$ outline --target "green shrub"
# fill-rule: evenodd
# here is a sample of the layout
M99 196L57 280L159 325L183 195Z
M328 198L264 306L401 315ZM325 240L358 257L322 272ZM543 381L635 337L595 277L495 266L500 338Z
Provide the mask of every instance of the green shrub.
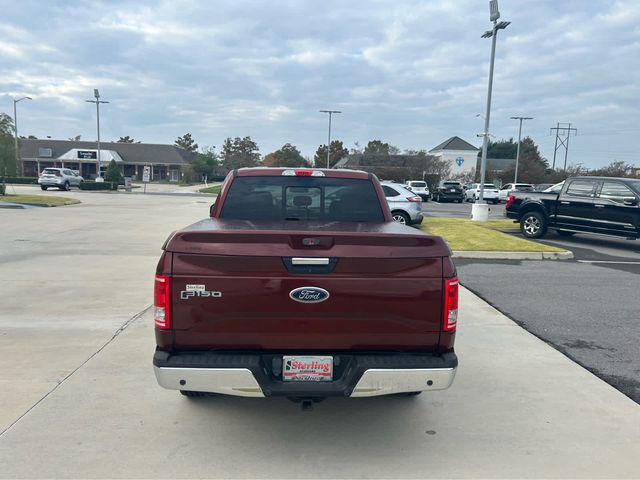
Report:
M4 177L4 182L10 184L37 184L38 182L38 178L36 177Z
M121 173L119 168L114 159L112 159L109 164L106 170L105 175L105 180L108 182L112 182L117 184L123 181Z
M117 190L118 184L114 182L102 182L86 181L82 181L79 186L80 190L100 191L109 190Z

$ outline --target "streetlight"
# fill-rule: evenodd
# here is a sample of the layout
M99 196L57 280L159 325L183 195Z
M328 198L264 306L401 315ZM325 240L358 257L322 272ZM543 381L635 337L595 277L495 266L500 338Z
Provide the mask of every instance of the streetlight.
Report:
M472 219L476 221L484 221L488 220L488 206L484 200L484 186L486 171L486 164L489 133L491 102L494 66L495 60L495 52L497 35L498 31L507 27L511 23L506 21L499 22L497 21L500 17L497 0L490 0L490 19L493 23L493 28L482 35L481 38L492 38L491 56L486 110L484 131L482 135L483 137L483 145L481 161L481 166L480 189L479 199L472 207Z
M18 134L17 111L17 103L23 100L32 100L32 97L26 96L15 100L17 99L13 99L14 107L14 122L15 144L15 154L16 160L15 175L18 176L18 168L22 169L20 170L24 175L23 167L20 161L20 155L18 143Z
M328 139L327 148L327 169L331 168L330 167L330 152L331 134L331 130L332 114L336 113L337 114L343 113L341 111L333 110L319 110L320 113L328 113L329 115Z
M529 120L534 118L530 117L512 116L511 119L519 120L519 130L517 150L516 160L515 167L514 184L517 183L518 170L519 158L520 154L521 138L522 124L523 120Z
M99 100L100 97L98 89L94 89L94 94L95 100L86 100L86 102L91 103L95 103L97 111L97 167L96 180L100 179L100 126L99 105L102 103L111 103L108 101L103 101Z

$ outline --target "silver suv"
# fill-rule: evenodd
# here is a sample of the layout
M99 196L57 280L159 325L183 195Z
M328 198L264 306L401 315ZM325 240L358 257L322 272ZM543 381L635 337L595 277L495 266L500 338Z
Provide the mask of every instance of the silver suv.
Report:
M38 179L38 184L40 184L42 190L46 190L50 187L55 187L67 191L73 186L79 186L83 179L79 174L72 170L64 168L45 168L42 172Z
M423 218L422 209L422 198L402 185L390 182L382 182L381 184L392 214L394 220L399 223L409 225L422 223Z

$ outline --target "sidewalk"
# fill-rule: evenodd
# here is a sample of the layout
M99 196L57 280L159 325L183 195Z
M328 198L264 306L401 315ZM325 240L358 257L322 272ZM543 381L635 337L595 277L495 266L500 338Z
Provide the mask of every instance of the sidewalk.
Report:
M221 478L636 478L640 477L640 406L509 320L469 291L461 289L457 351L461 360L458 375L451 389L411 398L393 396L367 399L331 398L317 405L313 412L301 412L299 406L281 398L247 399L220 396L193 400L181 397L178 393L158 388L149 363L153 349L153 326L149 311L135 321L0 438L0 478L50 477L63 478Z

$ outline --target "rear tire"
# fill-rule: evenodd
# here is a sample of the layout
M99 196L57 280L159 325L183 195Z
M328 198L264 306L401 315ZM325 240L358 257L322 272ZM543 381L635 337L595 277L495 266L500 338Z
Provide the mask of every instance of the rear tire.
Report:
M41 190L45 191L49 188L47 186L41 185Z
M197 397L203 397L207 395L207 393L206 392L192 391L180 390L180 393L184 396L192 398Z
M527 238L539 238L545 235L547 228L547 220L540 212L534 211L530 211L523 215L520 221L520 228L523 235Z
M61 186L61 190L65 191L69 191L70 189L70 185L68 181Z
M396 212L392 212L392 216L393 220L401 224L406 225L410 225L411 223L410 217L406 214L406 213L398 211L394 211Z

